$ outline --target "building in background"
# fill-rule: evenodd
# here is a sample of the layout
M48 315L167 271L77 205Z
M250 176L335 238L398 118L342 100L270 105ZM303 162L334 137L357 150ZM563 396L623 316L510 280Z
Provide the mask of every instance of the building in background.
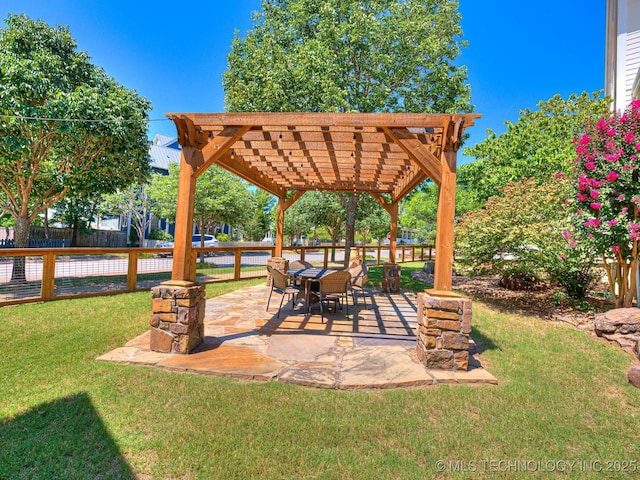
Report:
M605 65L605 94L614 99L613 109L620 111L625 109L633 99L640 99L640 0L607 0L606 20Z

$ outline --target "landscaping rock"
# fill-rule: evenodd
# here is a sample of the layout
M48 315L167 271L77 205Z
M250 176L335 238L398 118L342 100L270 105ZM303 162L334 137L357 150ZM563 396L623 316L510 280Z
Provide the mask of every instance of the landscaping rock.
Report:
M617 334L626 335L631 334L636 335L640 335L640 309L636 308L620 308L611 310L595 316L595 331L598 336L602 336L605 334Z
M640 365L632 365L629 369L627 373L627 375L629 382L633 384L635 387L640 388Z

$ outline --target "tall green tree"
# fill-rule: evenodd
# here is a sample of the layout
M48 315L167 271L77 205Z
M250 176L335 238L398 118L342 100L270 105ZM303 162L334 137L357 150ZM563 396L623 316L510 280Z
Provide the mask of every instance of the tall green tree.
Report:
M146 185L142 184L134 184L127 188L111 194L105 195L101 207L102 213L115 213L127 216L137 235L139 247L144 245L145 232L152 222L151 213L153 209L153 202L148 194Z
M5 28L0 30L0 207L15 219L15 246L27 247L30 225L39 214L66 196L97 192L108 193L145 178L149 171L147 148L147 115L150 105L146 99L120 85L100 68L92 64L87 53L79 50L67 27L51 27L44 22L31 20L26 15L8 15ZM12 282L25 281L23 258L14 260Z
M556 173L570 173L571 168L570 163L575 156L575 149L572 143L575 137L582 132L586 122L607 113L610 101L597 92L590 95L584 91L581 95L572 94L565 100L558 94L546 101L539 102L536 110L525 109L520 111L520 118L514 123L506 122L507 131L499 135L489 129L485 140L465 150L465 154L474 157L478 160L458 168L458 183L467 187L480 205L496 194L498 189L510 182L515 182L528 178L535 178L538 184L546 182Z
M220 167L214 165L209 168L199 177L197 182L194 209L194 222L197 226L199 231L204 234L215 228L217 224L224 223L235 226L242 226L246 224L255 208L254 200L244 181ZM154 204L154 211L158 216L175 221L179 173L179 166L171 162L168 175L154 175L147 191ZM203 247L205 238L201 235L201 242Z
M71 247L77 246L78 233L92 233L91 224L95 219L97 214L101 198L97 195L88 196L83 195L72 197L68 197L55 204L54 211L53 220L62 224L66 225L72 229ZM45 232L47 232L48 226L45 222Z
M250 214L246 224L244 225L243 232L248 239L254 241L259 241L263 239L271 229L271 212L275 204L276 198L261 189L257 189L250 194L253 196L254 209Z
M463 112L471 110L466 68L453 65L463 46L457 0L262 0L262 11L254 15L254 26L243 39L237 34L233 41L223 82L226 94L225 103L228 111L389 112ZM345 194L347 246L353 245L358 195Z
M380 242L385 238L390 228L390 215L374 198L369 195L363 194L359 202L355 227L361 239L363 245L368 243L369 239Z
M418 230L418 236L421 241L434 241L436 232L438 196L438 189L436 185L430 183L423 185L402 201L400 211L401 211L399 221L405 227L416 229ZM476 209L482 207L475 199L472 191L465 185L459 185L456 191L455 214L457 219L467 211Z

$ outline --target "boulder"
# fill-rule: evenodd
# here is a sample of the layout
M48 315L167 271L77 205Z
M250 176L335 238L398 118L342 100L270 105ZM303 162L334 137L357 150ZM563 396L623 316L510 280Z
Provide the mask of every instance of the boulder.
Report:
M622 335L640 335L640 308L620 308L611 310L595 316L595 331L598 336L617 334Z
M633 384L635 387L640 388L640 365L632 365L629 369L627 373L627 375L629 382Z

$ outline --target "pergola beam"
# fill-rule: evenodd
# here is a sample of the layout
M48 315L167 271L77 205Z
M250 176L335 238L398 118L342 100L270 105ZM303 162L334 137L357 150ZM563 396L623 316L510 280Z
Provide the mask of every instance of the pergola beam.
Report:
M268 127L286 127L292 125L300 127L378 127L382 126L403 128L408 127L424 128L443 125L453 118L456 120L463 116L471 121L466 124L472 126L472 120L481 116L476 114L429 114L407 113L293 113L284 112L280 113L246 112L244 113L166 113L167 117L172 119L176 117L188 119L197 118L198 126L203 129L225 125L244 125Z
M228 152L233 144L242 137L245 133L251 129L251 126L234 127L226 127L205 145L202 149L202 154L204 162L194 174L197 179L204 171L219 160L224 155Z
M421 169L427 176L433 180L436 185L440 185L441 181L440 162L436 156L413 134L406 128L390 128L384 127L383 130L393 139L394 143L398 144L402 149Z
M242 160L241 156L233 155L228 151L217 159L215 163L242 178L268 192L275 196L280 197L286 195L286 189L279 185L271 179L259 171Z

